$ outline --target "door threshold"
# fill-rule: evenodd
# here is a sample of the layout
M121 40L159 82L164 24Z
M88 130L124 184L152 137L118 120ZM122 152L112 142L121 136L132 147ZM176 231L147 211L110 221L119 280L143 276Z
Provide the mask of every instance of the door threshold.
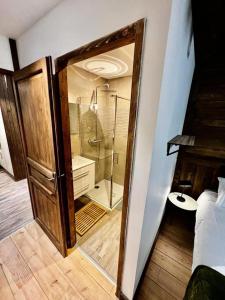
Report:
M106 277L108 281L116 287L116 282L102 267L92 258L87 254L86 253L79 245L77 248L76 246L76 250L77 250L90 262L105 276L103 277Z

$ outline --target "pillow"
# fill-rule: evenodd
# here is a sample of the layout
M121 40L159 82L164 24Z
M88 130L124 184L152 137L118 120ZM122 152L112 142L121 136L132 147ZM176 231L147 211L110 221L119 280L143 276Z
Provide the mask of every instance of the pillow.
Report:
M216 203L216 206L221 207L225 207L225 178L219 177L218 176L219 184L218 191L218 195Z

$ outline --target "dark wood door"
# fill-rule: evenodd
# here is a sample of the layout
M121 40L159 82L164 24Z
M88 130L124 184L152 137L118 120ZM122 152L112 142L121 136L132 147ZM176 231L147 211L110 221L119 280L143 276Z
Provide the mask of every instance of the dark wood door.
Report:
M19 71L15 72L14 79L16 97L20 124L26 159L27 174L34 216L36 220L63 255L66 255L66 244L64 220L62 210L62 200L60 196L60 191L61 177L58 165L58 156L59 158L58 148L56 118L56 109L53 95L52 82L51 61L51 57L46 57L30 65Z
M13 72L11 72L6 70L0 69L0 104L6 133L9 149L13 170L15 180L20 180L26 178L26 170L24 160L24 155L23 151L22 144L17 115L15 99L14 95L13 88L12 80Z

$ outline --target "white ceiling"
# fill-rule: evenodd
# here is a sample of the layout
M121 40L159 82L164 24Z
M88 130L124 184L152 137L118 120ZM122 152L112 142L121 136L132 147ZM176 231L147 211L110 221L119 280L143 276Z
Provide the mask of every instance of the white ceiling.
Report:
M75 66L76 66L94 74L106 79L119 78L117 77L131 76L133 71L133 65L134 43L127 45L104 53L76 63Z
M60 2L63 0L0 0L0 34L12 38L17 38L28 29L35 23L43 16Z

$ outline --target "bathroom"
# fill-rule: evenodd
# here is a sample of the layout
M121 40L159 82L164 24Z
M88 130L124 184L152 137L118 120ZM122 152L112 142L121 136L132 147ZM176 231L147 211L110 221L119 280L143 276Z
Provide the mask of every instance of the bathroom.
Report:
M67 67L68 100L69 104L70 133L73 179L73 184L77 247L95 263L112 281L116 282L118 263L124 184L126 165L128 133L130 110L134 49L134 42L127 45L75 63Z

